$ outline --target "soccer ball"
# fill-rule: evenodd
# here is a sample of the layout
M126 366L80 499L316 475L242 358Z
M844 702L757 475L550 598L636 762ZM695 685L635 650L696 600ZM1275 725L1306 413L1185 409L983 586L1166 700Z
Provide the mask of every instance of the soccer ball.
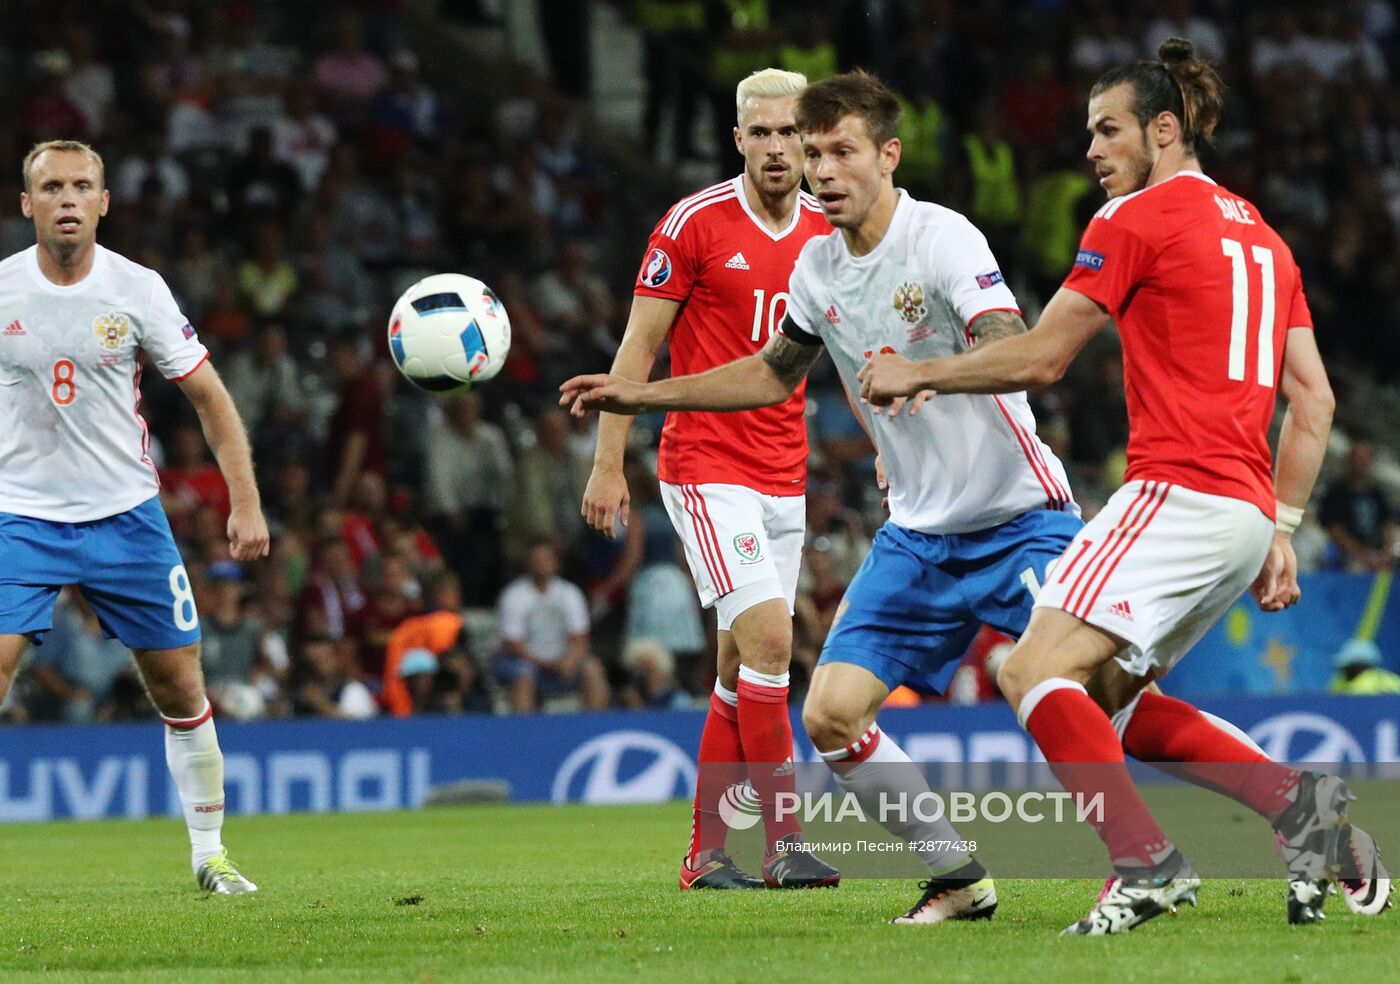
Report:
M475 278L452 273L431 275L410 286L394 305L388 325L389 350L397 368L414 385L435 393L464 392L497 376L505 361L510 347L510 323L505 309L491 289Z

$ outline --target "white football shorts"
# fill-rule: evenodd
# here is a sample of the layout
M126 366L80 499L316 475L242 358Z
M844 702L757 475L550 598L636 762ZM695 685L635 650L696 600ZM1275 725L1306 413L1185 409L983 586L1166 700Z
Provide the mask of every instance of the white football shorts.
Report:
M1048 575L1034 606L1060 609L1127 641L1130 646L1116 658L1126 670L1140 677L1154 670L1158 678L1168 672L1252 584L1266 559L1275 526L1256 506L1243 500L1203 493L1160 481L1132 481L1117 491L1095 518L1082 528Z
M718 628L727 631L742 612L764 601L782 598L793 609L806 526L805 496L772 496L737 484L677 485L661 482L662 499L683 547L703 607L717 607Z

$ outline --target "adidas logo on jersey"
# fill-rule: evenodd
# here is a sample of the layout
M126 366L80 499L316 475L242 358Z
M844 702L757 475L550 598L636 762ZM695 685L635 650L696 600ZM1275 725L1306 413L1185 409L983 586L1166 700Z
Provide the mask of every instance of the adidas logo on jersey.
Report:
M825 318L831 325L841 324L841 318L834 304L829 307L825 313Z
M1108 613L1112 615L1128 621L1133 621L1133 616L1127 599L1115 603L1108 608Z
M741 250L735 254L725 263L725 267L730 269L749 270L750 267Z
M24 336L26 333L18 318L5 328L3 334L10 337L17 336Z

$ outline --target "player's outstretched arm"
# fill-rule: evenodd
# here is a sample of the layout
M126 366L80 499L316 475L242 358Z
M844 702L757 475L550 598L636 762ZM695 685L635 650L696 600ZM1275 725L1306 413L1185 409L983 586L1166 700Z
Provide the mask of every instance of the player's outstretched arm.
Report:
M619 518L624 526L629 522L630 498L623 472L626 445L632 422L628 416L603 412L600 417L593 467L583 497L581 512L590 527L612 538ZM680 307L680 301L639 295L634 297L626 329L609 374L628 379L647 379L650 375L657 352L667 336Z
M1278 443L1275 483L1280 523L1265 564L1251 590L1261 610L1275 611L1296 603L1301 597L1289 526L1295 526L1310 498L1324 458L1336 402L1311 328L1293 328L1288 331L1279 390L1288 404Z
M227 527L231 554L236 560L245 561L268 556L270 538L266 522L262 514L247 434L234 404L215 369L207 362L178 382L198 414L205 437L213 453L230 492L231 512Z
M774 334L761 352L705 372L648 383L639 383L613 375L588 375L574 377L561 385L561 405L571 405L575 416L582 416L590 409L633 415L655 411L739 411L777 404L790 396L821 354L822 346L797 343L781 334Z
M861 397L874 405L887 405L897 398L914 396L924 389L947 393L1010 393L1052 383L1061 378L1076 355L1108 320L1108 314L1097 302L1072 289L1061 287L1050 301L1034 329L1023 333L1004 321L989 326L975 349L961 354L914 362L893 354L876 355L858 374L862 384Z

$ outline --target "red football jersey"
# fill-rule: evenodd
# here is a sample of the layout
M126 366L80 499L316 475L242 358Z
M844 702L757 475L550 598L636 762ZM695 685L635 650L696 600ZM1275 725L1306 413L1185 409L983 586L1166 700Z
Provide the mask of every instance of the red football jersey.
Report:
M669 336L672 375L696 374L756 353L776 331L786 314L788 280L800 250L811 237L832 232L815 198L801 191L790 225L781 234L772 233L750 209L740 176L682 199L667 212L651 235L634 289L636 295L674 299L682 304ZM668 415L662 432L658 464L659 479L670 484L737 484L771 495L801 495L805 488L807 444L804 416L804 382L786 402L773 406L735 413L675 412Z
M1256 207L1198 172L1185 171L1150 188L1109 201L1090 222L1066 285L1102 304L1117 321L1122 341L1129 431L1127 479L1160 480L1253 503L1272 519L1276 513L1272 461L1267 439L1289 328L1313 328L1299 270L1287 245L1260 216Z

